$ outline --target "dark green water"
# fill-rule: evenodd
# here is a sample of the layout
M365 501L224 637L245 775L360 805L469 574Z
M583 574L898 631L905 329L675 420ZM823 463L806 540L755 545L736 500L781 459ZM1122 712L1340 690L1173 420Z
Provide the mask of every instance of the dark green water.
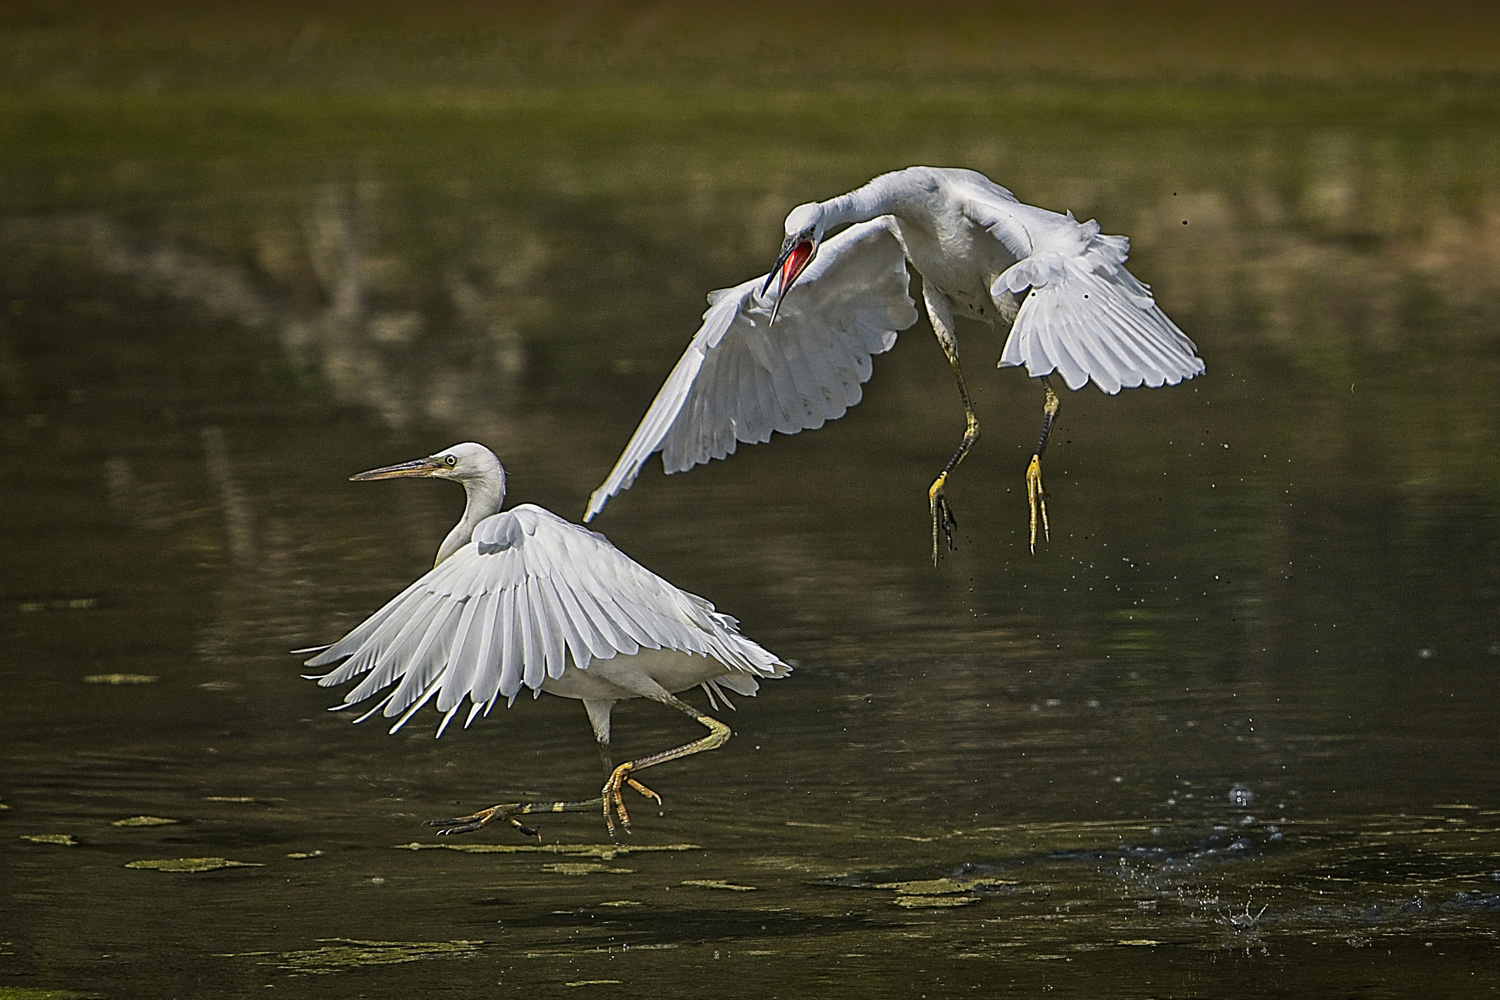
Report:
M640 87L392 93L38 88L0 94L0 474L4 487L0 571L0 996L304 996L1481 996L1500 986L1500 99L1488 89L1315 87L707 90ZM951 483L961 549L931 568L925 488L962 433L962 409L924 320L879 360L864 401L840 422L668 479L656 463L594 523L630 555L742 619L746 632L800 667L728 716L737 734L724 750L652 772L665 807L634 810L636 830L617 851L594 816L544 818L542 851L503 828L439 842L420 821L511 797L582 797L598 785L597 758L577 703L530 699L434 742L436 715L394 737L335 714L285 650L332 640L424 569L460 506L456 489L428 483L349 484L348 474L476 438L507 462L513 496L577 518L697 323L705 292L769 268L787 208L914 162L975 167L1037 202L1133 236L1132 267L1202 350L1208 375L1172 390L1068 393L1046 465L1054 537L1028 555L1023 477L1041 397L1018 371L990 369L1002 345L983 327L960 330L985 436ZM615 715L618 753L643 754L697 735L661 708L628 703ZM253 865L194 874L131 868L129 863L208 856Z

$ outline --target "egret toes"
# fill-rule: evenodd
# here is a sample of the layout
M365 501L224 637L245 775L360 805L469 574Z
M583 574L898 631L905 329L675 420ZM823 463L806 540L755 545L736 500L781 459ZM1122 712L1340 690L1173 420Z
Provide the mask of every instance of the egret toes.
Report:
M611 837L616 833L615 815L618 815L619 822L626 832L631 832L631 823L622 792L623 788L628 786L660 805L662 800L660 795L630 776L630 772L636 767L635 762L626 762L615 768L606 781L601 792L604 818Z
M1028 500L1030 511L1030 549L1034 555L1039 513L1045 539L1050 542L1050 527L1047 519L1046 496L1041 477L1041 458L1060 407L1060 399L1044 375L1040 380L1044 390L1044 416L1038 443L1026 474Z
M538 831L523 824L515 818L516 814L523 811L522 804L512 803L496 805L464 817L428 820L425 825L438 828L438 836L465 834L476 831L498 819L508 822L525 836L541 839Z
M933 526L932 533L934 566L938 565L941 554L939 537L940 531L949 551L957 550L953 535L957 523L945 494L944 487L947 474L943 473L932 485L929 490L930 507Z
M1033 455L1026 474L1027 489L1030 512L1029 532L1031 553L1035 552L1039 514L1045 540L1050 541L1050 527L1047 519L1046 494L1042 483L1040 455Z
M541 839L538 831L521 823L516 817L536 813L556 813L593 811L599 804L599 799L585 800L497 804L469 815L457 818L427 820L424 825L438 828L438 836L456 835L474 832L498 820L508 822L524 835Z

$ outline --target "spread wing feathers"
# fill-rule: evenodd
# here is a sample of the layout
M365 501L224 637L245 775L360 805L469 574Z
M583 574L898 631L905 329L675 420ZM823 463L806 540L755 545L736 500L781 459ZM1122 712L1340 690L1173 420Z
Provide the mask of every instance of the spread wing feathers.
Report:
M592 661L655 648L707 656L742 674L718 679L733 691L753 693L755 676L781 677L791 669L768 651L739 634L738 623L703 599L679 589L628 558L602 536L533 505L522 505L480 521L470 542L401 593L339 641L305 663L309 668L334 667L326 674L310 676L325 687L363 678L345 697L341 709L391 689L368 713L396 719L392 733L432 698L448 723L467 695L472 705L466 724L501 697L512 701L523 687L538 691L547 679L560 677L569 663L586 670Z
M810 265L786 295L774 326L769 325L773 298L760 296L766 275L711 294L702 325L659 392L607 479L591 496L584 520L596 516L610 497L631 485L649 456L660 449L665 471L672 474L733 453L738 442L763 443L775 432L795 434L841 416L862 397L861 385L872 375L872 356L892 348L898 332L916 323L917 313L909 292L904 251L885 217L851 227L824 242Z
M999 361L1002 366L1025 365L1032 377L1058 372L1072 390L1091 380L1104 392L1114 394L1122 388L1174 384L1206 370L1193 343L1156 304L1150 290L1124 267L1129 245L1127 237L1102 235L1097 221L1078 223L1073 217L1018 203L991 203L970 207L970 213L1017 257L1017 262L999 275L990 289L997 302L1006 294L1031 290L1020 308Z

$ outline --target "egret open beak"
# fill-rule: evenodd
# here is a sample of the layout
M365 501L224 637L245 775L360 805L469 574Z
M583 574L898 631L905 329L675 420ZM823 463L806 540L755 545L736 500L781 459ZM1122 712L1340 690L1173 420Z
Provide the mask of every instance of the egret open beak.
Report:
M782 301L790 288L804 270L813 256L814 246L812 241L794 235L787 238L774 268L768 276L762 291L763 296L773 282L779 277L779 287L770 322L774 323Z
M429 477L444 467L438 460L429 457L359 473L350 477L350 481L364 481L411 477Z

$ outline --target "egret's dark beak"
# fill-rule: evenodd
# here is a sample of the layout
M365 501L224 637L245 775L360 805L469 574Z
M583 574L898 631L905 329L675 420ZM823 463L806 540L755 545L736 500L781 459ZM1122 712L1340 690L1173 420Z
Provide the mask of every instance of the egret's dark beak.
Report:
M775 266L768 275L761 294L764 295L773 281L779 277L779 287L770 322L774 323L782 301L787 292L809 263L813 255L814 249L813 241L794 235L786 238Z
M393 478L416 477L428 477L444 467L438 460L430 457L358 473L350 477L350 481L367 481Z

